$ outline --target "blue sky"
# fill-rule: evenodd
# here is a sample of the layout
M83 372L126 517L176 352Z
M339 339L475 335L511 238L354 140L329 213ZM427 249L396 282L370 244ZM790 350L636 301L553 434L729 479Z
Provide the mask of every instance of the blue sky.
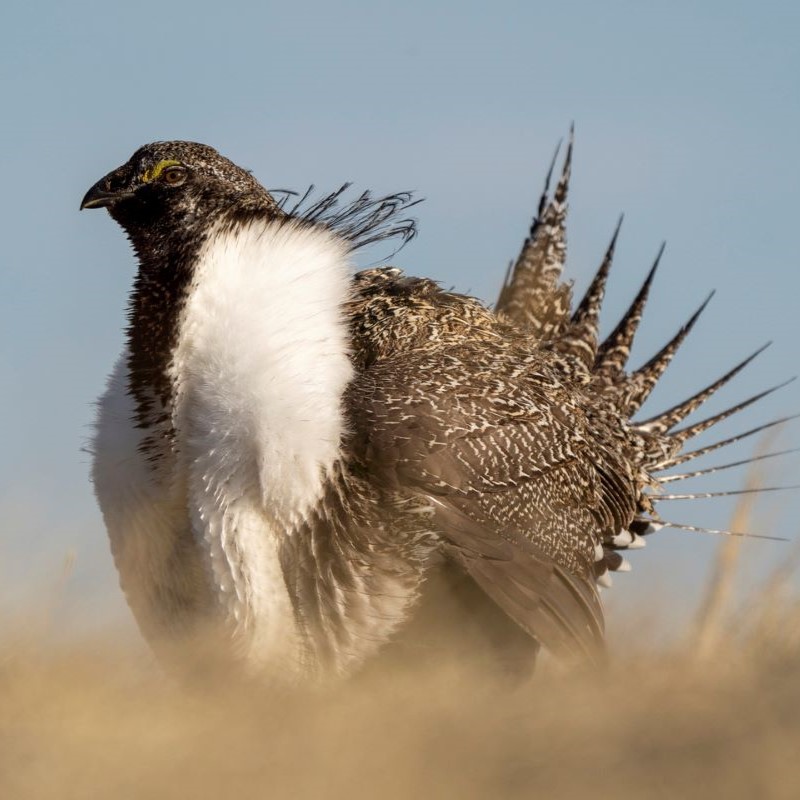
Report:
M332 3L81 2L32 4L10 0L0 12L0 77L3 98L0 303L3 441L0 452L0 603L20 608L54 582L66 553L75 552L75 570L57 604L60 623L68 631L95 624L129 625L88 480L87 440L95 399L122 343L123 313L135 265L123 236L103 213L78 213L78 202L89 185L148 140L185 138L208 142L272 187L332 187L346 180L380 191L414 189L427 199L417 210L421 235L394 259L407 270L493 301L505 264L517 253L554 146L575 120L577 144L572 192L568 271L580 291L596 266L619 212L627 213L604 319L613 325L664 237L669 244L633 361L647 357L715 286L718 294L651 405L654 410L689 393L770 338L776 343L711 407L715 410L798 371L800 273L796 248L800 177L797 132L800 127L800 7L793 3L476 2ZM608 601L614 606L692 606L718 540L665 531L634 559L634 573L619 577ZM770 496L760 508L759 530L799 538L799 498ZM796 383L726 426L725 434L800 408ZM790 546L748 541L745 558L751 578L786 558ZM673 517L724 527L730 504L710 501L674 509ZM790 456L774 472L774 482L798 482L800 462ZM710 487L738 486L740 474L726 473ZM775 447L800 443L798 432L786 431Z

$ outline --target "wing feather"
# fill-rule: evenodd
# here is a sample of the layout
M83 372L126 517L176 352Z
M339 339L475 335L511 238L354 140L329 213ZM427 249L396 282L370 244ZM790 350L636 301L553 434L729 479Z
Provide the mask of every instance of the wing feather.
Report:
M446 552L516 623L551 651L596 661L602 650L603 630L602 611L595 586L595 553L606 522L621 515L615 494L624 495L626 475L603 479L604 472L613 472L615 464L592 465L604 458L602 448L593 446L578 392L562 383L542 352L537 358L516 350L474 353L466 346L405 354L376 363L356 380L350 400L361 472L377 485L426 499L433 507L433 524ZM633 491L630 487L627 516L633 515ZM604 495L604 481L615 490Z

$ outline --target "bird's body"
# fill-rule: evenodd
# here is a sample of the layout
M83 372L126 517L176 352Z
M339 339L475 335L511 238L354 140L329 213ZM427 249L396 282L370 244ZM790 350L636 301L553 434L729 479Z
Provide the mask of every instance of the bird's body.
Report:
M636 304L607 342L597 345L597 315L613 246L585 300L570 317L568 288L557 282L563 258L563 219L567 169L552 204L545 203L496 313L473 300L387 267L351 275L350 250L391 218L395 209L370 201L337 216L321 205L306 213L287 212L246 173L203 145L167 141L146 147L89 191L84 206L107 206L132 239L140 264L131 301L127 345L100 403L93 476L124 590L142 630L158 650L210 626L222 633L228 655L260 674L291 680L350 674L397 633L411 615L432 571L457 571L479 602L497 605L532 640L558 652L595 658L602 646L603 620L595 582L623 564L616 550L638 544L654 516L649 493L655 471L671 465L691 432L669 432L700 400L638 426L629 422L686 333L685 329L652 363L630 377L622 370L642 307Z

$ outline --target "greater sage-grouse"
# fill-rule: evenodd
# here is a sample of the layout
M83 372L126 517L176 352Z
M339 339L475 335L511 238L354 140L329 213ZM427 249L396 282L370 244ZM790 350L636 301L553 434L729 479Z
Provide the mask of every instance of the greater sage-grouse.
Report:
M572 311L570 285L561 282L571 142L552 199L546 185L536 218L493 311L473 298L441 290L435 282L386 267L351 273L351 252L370 242L414 235L409 193L343 202L342 189L316 202L277 200L247 172L205 145L174 140L147 145L89 189L80 208L106 208L132 241L139 265L130 300L127 343L101 399L94 443L93 478L125 594L144 634L156 650L212 623L230 655L254 672L294 681L350 674L409 621L431 575L454 573L498 619L558 655L596 660L603 650L604 624L597 586L610 584L609 572L628 568L619 551L644 546L643 536L665 524L653 510L661 483L687 476L658 474L755 432L682 453L688 440L766 393L693 425L678 424L751 360L747 359L694 397L648 420L631 422L707 303L641 368L627 373L626 362L655 271L654 265L625 316L602 343L598 341L598 317L617 233L584 297Z

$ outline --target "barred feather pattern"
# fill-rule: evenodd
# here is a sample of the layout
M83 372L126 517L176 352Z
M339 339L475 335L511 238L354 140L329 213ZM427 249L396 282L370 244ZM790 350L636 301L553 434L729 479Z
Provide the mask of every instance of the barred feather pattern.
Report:
M689 334L705 309L715 293L712 291L692 316L679 330L676 335L647 362L641 367L631 374L627 382L628 398L626 405L628 415L632 415L644 404L675 355L678 349Z
M573 355L581 360L587 370L593 366L597 357L600 315L607 280L612 264L617 239L621 228L622 217L619 221L600 266L585 295L573 314L570 322L561 335L551 344L554 351Z
M641 320L655 274L664 251L663 244L652 267L634 300L613 331L598 348L595 359L594 372L597 376L605 378L612 382L617 376L621 375L629 357L633 340Z
M533 219L529 233L514 264L510 269L496 304L496 312L503 318L513 323L527 327L539 340L548 340L559 334L567 323L571 301L571 285L559 282L566 258L566 229L567 199L571 169L573 145L571 134L561 175L552 198L548 197L549 184L555 161L555 157L547 176L537 215Z
M565 255L566 198L572 149L571 141L562 176L552 202L547 200L547 184L531 233L501 292L496 309L496 319L508 328L499 335L502 342L517 336L516 346L523 348L520 331L573 399L583 398L579 405L592 447L579 452L592 463L591 476L556 467L547 460L535 462L535 466L548 471L547 481L520 489L521 501L535 508L548 508L551 520L555 520L550 541L540 519L525 522L536 529L536 541L558 562L581 575L590 571L601 580L605 572L629 568L616 551L643 546L642 536L668 525L656 512L653 501L662 486L657 474L695 456L680 457L681 450L691 438L764 396L763 392L707 420L673 432L675 425L692 413L756 357L761 349L690 399L640 424L630 419L648 397L712 298L708 297L670 341L643 366L628 373L626 367L635 335L642 318L663 251L663 245L634 300L605 342L598 342L600 310L619 232L618 225L595 278L567 323L563 299L569 296L568 287L558 283ZM488 484L478 506L480 519L521 522L514 509L493 499ZM572 485L571 519L561 519L553 510L563 499L565 481ZM483 461L482 467L499 481L513 480L498 463ZM417 284L411 294L419 291L431 298L439 296L434 286ZM379 280L409 281L396 273L382 273ZM480 454L475 447L458 468L462 471L469 458L479 461ZM482 442L480 447L495 453L504 452L504 448ZM493 321L485 326L487 338L500 327ZM587 568L586 553L596 546L594 562ZM746 437L750 432L717 444L720 448ZM513 451L516 457L524 456L524 444ZM552 419L541 420L542 428L555 424ZM549 403L555 399L555 390L545 394ZM582 514L590 508L591 524ZM575 504L578 497L582 498L581 513ZM399 330L385 335L394 341ZM716 448L697 450L698 456ZM477 330L471 321L471 336ZM735 465L750 463L745 458ZM454 302L452 294L445 302Z
M357 376L349 392L347 406L353 414L350 473L368 470L379 485L400 487L432 498L431 528L444 538L445 550L521 626L550 649L589 656L602 638L602 614L592 587L610 585L610 573L631 568L618 551L643 547L645 536L669 524L654 509L662 486L657 473L680 462L680 450L691 437L758 399L763 393L688 429L671 430L743 368L753 356L685 402L641 424L629 418L645 400L706 307L709 297L666 345L642 367L628 374L626 365L664 247L626 313L604 342L598 342L599 314L619 232L619 225L588 292L567 322L552 327L531 325L527 317L512 311L529 303L531 313L562 319L560 286L551 278L561 270L536 273L551 276L533 292L525 281L506 283L503 305L494 314L472 298L444 291L430 280L407 277L394 267L369 270L356 274L349 308ZM486 542L488 531L515 551L497 556L498 539ZM568 592L552 576L566 574ZM532 560L520 562L518 550ZM543 564L547 580L536 571Z
M640 368L628 373L627 364L636 332L642 319L654 278L664 250L663 244L637 295L615 328L602 343L598 343L599 315L620 229L618 224L599 269L568 325L549 330L550 338L542 347L573 361L571 377L583 383L587 370L595 401L585 410L592 434L616 459L617 473L603 474L608 481L609 498L618 497L611 488L617 478L622 486L635 485L634 516L625 520L629 505L622 501L612 527L604 530L595 571L628 569L615 550L643 546L642 536L673 524L660 518L653 507L663 484L689 476L658 476L661 472L734 443L790 418L774 421L704 448L682 454L682 449L691 439L785 385L779 384L711 417L678 430L673 429L731 380L766 348L761 348L705 388L681 403L642 422L635 422L630 419L646 401L713 296L713 291L670 341ZM510 281L506 281L498 307L501 318L528 299L530 312L540 308L560 309L562 294L554 284L534 295L527 292L524 280L512 281L519 270L519 261ZM698 475L747 464L756 459L743 459L733 463L693 473ZM531 327L535 338L541 329L528 323L524 314L517 310L512 314L517 323ZM681 499L708 497L708 493L680 495ZM565 239L565 214L558 234ZM704 530L690 526L674 524L687 530ZM774 458L791 450L768 455Z

